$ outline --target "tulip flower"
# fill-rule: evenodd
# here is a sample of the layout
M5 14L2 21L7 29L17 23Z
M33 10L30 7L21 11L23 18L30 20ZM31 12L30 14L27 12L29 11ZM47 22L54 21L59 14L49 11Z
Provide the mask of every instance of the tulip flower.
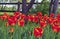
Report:
M38 16L40 21L41 20L43 19L43 16Z
M43 17L44 20L46 21L48 19L48 15L46 13Z
M10 16L6 13L5 13L1 16L0 17L3 21L4 20L8 18Z
M10 28L8 31L11 33L14 32L14 28Z
M52 25L58 23L57 21L59 20L55 17L56 18L54 18L49 22L51 22L50 25Z
M58 20L59 23L60 21L60 13L58 14L56 15L58 16L56 16Z
M60 31L60 26L58 26L58 31Z
M36 22L37 24L38 20L38 16L34 16L33 21L34 22Z
M39 16L42 16L42 12L37 12L38 17Z
M37 12L37 16L38 16L40 20L43 19L42 12Z
M41 27L45 27L47 24L47 22L42 20L40 20L40 25Z
M5 26L8 26L9 25L7 21L5 24Z
M25 19L26 17L26 15L25 14L21 14L20 17L20 19Z
M32 15L30 14L26 16L26 18L28 21L32 21Z
M57 23L52 25L52 30L55 32L59 32L60 30L60 24Z
M35 27L33 33L35 37L41 37L43 33L43 29L39 27Z
M52 22L53 18L51 17L48 18L48 23L51 24L52 24Z
M58 13L56 17L59 18L60 18L60 12L59 15Z
M12 17L8 18L8 21L9 25L14 26L16 24L17 20L17 17L16 19L13 15Z
M18 26L24 26L24 20L23 19L19 19L18 22Z
M59 32L58 27L57 25L52 25L52 30L55 32Z
M55 15L52 13L50 13L50 17L53 17Z
M16 16L20 14L20 12L14 12L14 16L15 14Z
M20 15L20 12L14 12L14 15L17 19Z

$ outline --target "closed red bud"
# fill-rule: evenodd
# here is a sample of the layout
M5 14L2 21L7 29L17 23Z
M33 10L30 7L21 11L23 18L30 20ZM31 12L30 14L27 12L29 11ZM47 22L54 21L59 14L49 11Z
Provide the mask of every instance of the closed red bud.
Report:
M7 21L5 24L5 26L8 26L9 25Z
M9 31L10 33L14 32L14 28L10 28Z

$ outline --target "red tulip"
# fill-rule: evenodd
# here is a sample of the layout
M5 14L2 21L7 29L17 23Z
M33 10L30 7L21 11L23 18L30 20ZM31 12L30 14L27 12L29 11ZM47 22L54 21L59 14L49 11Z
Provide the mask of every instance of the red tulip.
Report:
M52 24L52 22L53 18L51 17L48 18L48 23L51 24Z
M58 26L58 31L60 31L60 26Z
M59 23L60 21L60 13L58 14L56 15L58 16L56 16L58 20Z
M41 20L43 19L43 16L38 16L40 21Z
M54 32L59 32L60 30L60 24L57 23L53 25L52 28ZM54 29L55 29L55 30L54 31Z
M8 26L9 25L7 21L5 24L5 26Z
M39 16L42 16L42 12L37 12L38 17Z
M50 17L53 17L55 15L52 13L50 13Z
M9 25L14 26L16 24L17 20L17 17L16 19L13 15L12 17L8 18L8 21Z
M41 25L39 26L44 27L48 24L47 23L46 21L42 21L41 19L40 24Z
M8 18L10 16L6 13L5 13L1 16L0 17L3 21L4 20Z
M47 20L48 19L48 15L46 13L43 17L44 20Z
M24 20L23 19L19 19L18 22L18 26L24 26Z
M25 14L21 14L20 17L20 19L25 19L26 17L26 15Z
M20 14L20 12L14 12L14 16L15 14L16 16Z
M10 33L14 32L14 28L10 28L9 31Z
M55 32L59 32L58 27L57 25L52 25L52 30Z
M56 24L58 19L56 17L52 19L50 23L51 25Z
M37 15L40 20L43 19L42 12L37 12Z
M34 16L33 22L36 22L37 24L38 20L38 16Z
M32 20L32 15L30 14L26 16L26 17L28 21L32 21L33 19Z
M21 12L14 12L14 15L17 19L19 17L20 13Z
M33 33L35 37L41 37L43 33L43 29L39 27L35 27Z
M60 18L60 12L58 15L57 13L57 18Z

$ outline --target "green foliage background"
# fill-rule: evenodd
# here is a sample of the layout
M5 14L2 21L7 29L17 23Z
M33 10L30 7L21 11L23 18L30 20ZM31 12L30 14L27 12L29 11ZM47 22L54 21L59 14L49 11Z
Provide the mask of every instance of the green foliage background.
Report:
M29 11L29 13L34 13L39 11L43 13L44 14L48 14L49 12L49 1L43 0L42 0L41 4L37 4L39 3L37 1L36 8L31 8Z

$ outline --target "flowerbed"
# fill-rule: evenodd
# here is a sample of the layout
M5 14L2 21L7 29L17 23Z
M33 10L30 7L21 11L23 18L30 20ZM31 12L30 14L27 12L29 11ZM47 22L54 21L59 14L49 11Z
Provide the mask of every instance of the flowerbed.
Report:
M57 14L55 18L53 13L52 12L49 16L46 14L43 16L41 12L37 12L36 14L30 14L26 15L19 12L14 12L13 16L11 16L6 13L5 13L1 16L0 17L0 39L60 39L60 14Z

